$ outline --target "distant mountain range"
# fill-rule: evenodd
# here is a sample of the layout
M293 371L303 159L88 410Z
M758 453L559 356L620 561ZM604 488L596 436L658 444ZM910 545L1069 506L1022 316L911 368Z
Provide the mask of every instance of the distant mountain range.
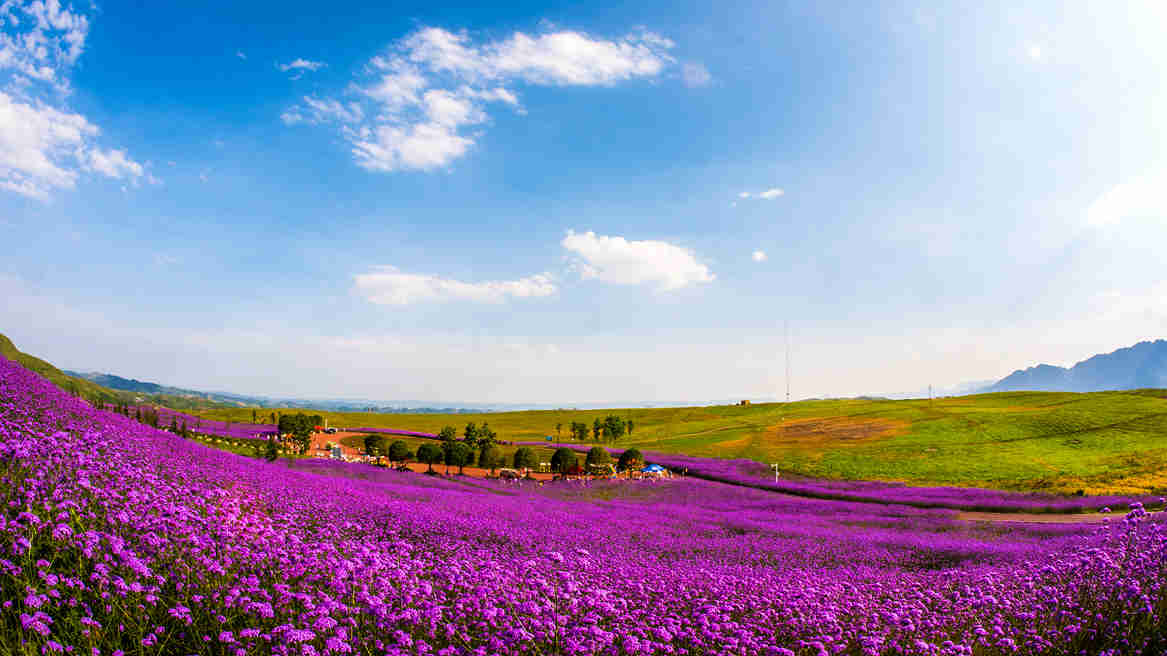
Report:
M1016 371L999 381L980 390L984 392L1029 391L1053 391L1086 392L1151 388L1167 388L1167 339L1143 342L1105 354L1095 355L1068 368L1044 364Z

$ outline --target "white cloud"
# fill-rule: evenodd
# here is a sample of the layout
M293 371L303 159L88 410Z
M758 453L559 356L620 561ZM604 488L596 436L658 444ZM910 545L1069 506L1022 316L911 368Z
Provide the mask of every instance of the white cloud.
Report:
M686 62L681 68L682 79L686 86L693 88L706 86L710 83L712 78L708 71L701 63L693 62Z
M764 251L760 250L755 250L752 254L752 260L755 262L763 262L767 260L767 255Z
M773 188L758 192L752 192L744 191L739 193L738 197L742 199L754 198L768 200L774 199L784 195L784 190L777 188Z
M82 170L135 183L144 175L144 168L128 156L125 150L103 150L94 143L100 130L80 114L69 111L62 101L69 93L69 73L83 51L90 19L55 0L8 0L0 3L0 83L5 84L0 89L0 188L40 200L47 200L54 190L73 189Z
M277 68L283 72L294 72L298 74L297 77L305 72L315 72L325 67L326 63L297 58L291 62L284 64L277 64Z
M1042 49L1039 45L1030 45L1028 49L1028 54L1030 58L1036 60L1041 59L1043 54Z
M240 59L245 61L247 60L247 56L243 51L239 50L234 54Z
M471 139L459 135L448 126L435 123L425 123L401 127L390 125L381 125L374 128L364 128L349 135L353 146L352 151L359 166L373 171L428 170L443 166L464 155L473 143Z
M499 40L476 41L467 33L429 27L419 30L392 44L385 54L371 58L364 72L373 79L356 81L350 89L361 101L344 106L365 108L354 121L339 114L315 111L307 103L287 109L280 117L286 123L342 122L341 134L350 141L358 165L371 170L392 171L411 169L427 170L444 166L465 155L474 146L477 133L466 128L489 122L488 108L492 102L504 105L520 114L526 113L513 86L519 83L547 86L609 86L629 79L654 77L674 61L668 54L673 42L647 31L615 39L600 39L569 30L530 35L518 32Z
M1101 194L1087 209L1085 218L1088 226L1103 227L1116 224L1123 220L1153 217L1167 217L1167 171L1157 171L1113 186Z
M405 273L392 266L385 266L355 276L356 291L374 304L403 306L421 302L461 300L484 303L498 303L511 298L523 298L544 297L552 295L558 290L550 274L539 274L515 280L470 283L426 274Z
M21 76L51 84L62 92L68 89L67 72L82 54L90 23L86 16L73 12L70 7L63 8L58 0L8 0L0 4L0 71L7 69Z
M691 251L667 242L650 240L631 241L619 236L598 236L594 232L578 233L569 230L561 245L578 256L577 268L583 278L600 280L618 284L633 284L654 283L662 290L674 290L694 284L712 281L716 278L706 265L699 262Z

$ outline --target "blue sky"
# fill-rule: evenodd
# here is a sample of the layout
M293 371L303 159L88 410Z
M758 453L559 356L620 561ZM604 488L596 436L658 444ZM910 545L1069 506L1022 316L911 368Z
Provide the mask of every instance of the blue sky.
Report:
M104 371L177 385L258 394L496 402L639 402L777 397L784 391L783 323L790 321L793 397L910 392L1002 376L1037 362L1064 364L1167 332L1164 130L1167 12L1161 3L771 3L412 4L204 3L195 14L165 4L21 2L0 4L0 231L7 249L0 265L0 328L22 347L69 368Z

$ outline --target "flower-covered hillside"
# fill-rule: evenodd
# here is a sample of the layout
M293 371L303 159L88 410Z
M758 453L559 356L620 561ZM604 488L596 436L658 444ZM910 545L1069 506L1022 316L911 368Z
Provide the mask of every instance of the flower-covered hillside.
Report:
M19 654L546 654L857 654L1159 653L1165 648L1164 530L1139 508L1098 531L1072 527L999 528L957 522L950 512L812 500L694 480L538 487L444 480L354 465L322 464L295 469L212 450L74 400L16 365L0 358L0 445L5 513L0 542L0 652Z

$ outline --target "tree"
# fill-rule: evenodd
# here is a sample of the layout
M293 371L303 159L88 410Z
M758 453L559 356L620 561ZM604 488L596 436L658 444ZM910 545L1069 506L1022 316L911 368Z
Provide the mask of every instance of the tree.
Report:
M632 436L634 424L632 419L628 419L626 423L626 428L628 436Z
M463 467L471 461L472 452L465 442L450 442L444 454L448 474L450 466L458 467L460 476L463 472Z
M434 473L433 465L442 461L443 457L442 449L433 444L426 443L419 446L417 453L418 460L428 465L427 473Z
M309 416L302 413L297 413L293 415L279 415L277 426L280 435L291 434L293 443L302 455L307 453L310 447L314 424L313 420L319 418L315 416Z
M185 438L190 438L190 433L186 419L184 418L180 431L180 434Z
M172 416L172 421L169 429L172 434L178 434L179 430L176 416Z
M501 452L498 447L491 444L488 444L481 449L478 460L478 467L485 469L490 469L492 476L495 470L498 466L501 459Z
M535 469L538 465L538 461L534 450L529 447L520 447L515 453L513 457L513 467L516 469Z
M442 442L441 449L446 466L446 474L449 475L449 467L452 463L451 462L453 446L457 439L457 433L455 428L451 426L445 426L438 432L438 437Z
M622 419L615 415L609 415L604 420L602 426L603 431L607 439L614 440L624 435L625 425Z
M277 417L275 412L272 412L270 416L271 416L271 423L276 425L277 421Z
M265 459L269 462L274 462L279 458L274 435L268 437L265 449Z
M488 422L484 422L482 426L478 429L476 442L467 442L470 444L480 449L495 444L497 441L497 433L489 428Z
M409 457L410 451L406 442L398 439L388 446L388 457L391 463L399 462L400 463L404 463Z
M253 409L252 412L252 423L257 423L257 418L258 420L257 414L257 410Z
M557 439L561 438L561 433L562 423L557 423L556 426L556 431Z
M572 438L579 441L586 441L588 436L588 428L586 424L582 422L576 422L572 421L571 428Z
M589 469L595 466L601 466L610 464L612 459L609 453L603 447L597 446L593 446L588 452L586 456L585 463Z
M376 457L387 455L389 448L388 441L383 435L375 434L369 434L364 437L365 450L368 455Z
M603 426L599 418L595 418L593 422L592 432L593 440L598 441Z
M565 447L561 447L554 452L551 461L551 466L554 471L564 474L578 466L578 459L576 453L572 450Z
M617 465L620 470L626 470L638 467L643 466L644 460L643 456L639 450L635 448L631 448L624 451L619 457Z
M463 436L465 441L470 444L476 444L479 436L479 430L474 422L471 422L466 425Z

